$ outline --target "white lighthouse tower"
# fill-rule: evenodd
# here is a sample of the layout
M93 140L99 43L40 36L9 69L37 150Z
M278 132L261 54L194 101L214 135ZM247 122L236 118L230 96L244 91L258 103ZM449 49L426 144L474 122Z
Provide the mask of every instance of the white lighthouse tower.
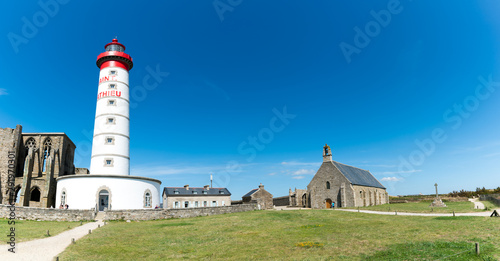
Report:
M96 111L95 120L90 173L95 174L130 175L130 159L129 146L130 142L129 129L130 124L129 113L129 71L133 66L132 58L128 54L124 53L126 47L114 38L112 42L105 45L105 51L98 56L96 64L100 69Z
M124 52L126 47L114 38L111 43L105 44L105 51L98 56L96 64L100 69L91 160L90 174L68 175L57 178L56 206L68 204L71 209L93 209L97 211L104 211L130 209L153 209L160 204L160 181L155 179L130 175L130 139L129 132L130 128L129 107L129 71L133 66L132 58Z

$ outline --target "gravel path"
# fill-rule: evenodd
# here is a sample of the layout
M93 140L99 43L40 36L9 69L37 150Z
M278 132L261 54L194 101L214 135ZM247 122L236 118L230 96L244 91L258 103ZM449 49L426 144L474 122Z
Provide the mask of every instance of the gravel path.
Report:
M480 203L478 198L473 198L475 199L469 199L469 201L473 202L475 206L473 206L477 209L485 209L485 205L481 202Z
M451 213L413 213L401 212L397 212L397 215L406 216L453 216L453 214ZM480 212L464 213L455 213L455 216L490 216L492 212L488 211L484 212ZM386 215L396 215L396 212L389 212L375 211L365 210L361 210L358 212L363 213L375 214ZM355 209L334 209L337 211L357 212L359 211Z
M17 243L15 247L15 253L9 252L10 245L0 245L0 260L5 261L13 260L14 261L46 261L51 261L71 244L72 237L76 240L88 234L89 229L93 230L97 228L99 224L101 227L105 224L101 221L94 222L91 222L75 228L47 238L34 240L25 242Z

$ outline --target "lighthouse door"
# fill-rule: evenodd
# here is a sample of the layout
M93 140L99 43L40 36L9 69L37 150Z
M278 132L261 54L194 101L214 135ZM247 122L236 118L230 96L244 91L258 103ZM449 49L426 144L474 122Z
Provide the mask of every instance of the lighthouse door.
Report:
M106 190L101 190L99 193L99 211L103 211L109 209L109 192Z

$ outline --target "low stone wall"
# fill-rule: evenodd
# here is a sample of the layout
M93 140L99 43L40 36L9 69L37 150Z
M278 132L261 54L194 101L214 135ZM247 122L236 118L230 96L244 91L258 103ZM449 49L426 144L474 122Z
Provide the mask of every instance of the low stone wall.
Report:
M16 206L15 209L8 205L0 205L0 218L9 218L13 209L14 211L16 220L17 219L31 220L54 221L70 221L91 220L95 220L94 211L90 210L54 209L46 208L24 207Z
M480 195L480 200L489 201L497 205L498 206L500 206L500 194L491 194L487 195Z
M257 210L258 208L257 204L238 204L240 205L213 207L191 208L167 209L136 210L115 210L105 211L105 220L154 220L158 219L181 218L188 218L192 217L216 215L230 213L244 212L248 211Z
M289 206L290 204L289 196L281 196L283 197L279 197L273 198L273 205L276 206Z
M259 209L256 203L250 203L248 204L241 204L233 206L210 207L196 208L165 209L129 210L112 210L104 212L104 220L149 220L175 218L185 218L201 216L217 215L221 214L242 212L255 210ZM70 221L91 220L95 220L95 214L93 210L75 210L70 209L66 210L45 208L23 207L16 206L14 211L16 219L50 221ZM10 205L0 205L0 218L9 218L12 212Z

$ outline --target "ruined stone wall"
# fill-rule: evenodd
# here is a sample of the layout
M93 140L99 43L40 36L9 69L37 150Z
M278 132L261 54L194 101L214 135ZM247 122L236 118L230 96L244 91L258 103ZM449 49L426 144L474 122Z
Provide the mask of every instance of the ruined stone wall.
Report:
M9 163L9 156L9 152L13 152L14 156L14 161L11 166L15 168L10 168L11 172L13 171L15 173L10 173L15 175L18 167L17 160L19 156L19 149L21 138L22 127L18 124L15 129L7 128L0 128L0 204L8 204L8 189L8 185Z
M253 203L248 204L241 204L232 206L216 207L192 208L166 209L136 210L113 210L105 211L105 220L154 220L158 219L181 218L188 218L192 217L216 215L222 214L243 212L256 210L258 209L257 204Z
M16 190L25 185L24 196L20 194L19 206L42 207L55 207L56 178L60 176L74 174L75 170L73 163L75 147L74 143L63 133L23 133L20 149L18 169L16 177ZM28 180L24 180L23 173L26 155L28 152L28 146L33 146L33 168L30 174L27 175ZM48 159L44 160L46 147L53 160L52 169L43 169L48 167ZM32 193L36 188L40 193L40 201L32 200Z
M87 210L57 209L45 208L23 207L15 206L14 212L17 219L31 220L52 221L71 221L90 220L94 220L95 216L93 210ZM11 212L11 206L5 205L0 205L0 218L8 218Z
M289 196L290 206L293 207L307 207L307 190L305 189L294 189L296 190L292 192L290 189Z
M85 168L75 168L75 174L79 175L86 174L90 174L89 169Z

